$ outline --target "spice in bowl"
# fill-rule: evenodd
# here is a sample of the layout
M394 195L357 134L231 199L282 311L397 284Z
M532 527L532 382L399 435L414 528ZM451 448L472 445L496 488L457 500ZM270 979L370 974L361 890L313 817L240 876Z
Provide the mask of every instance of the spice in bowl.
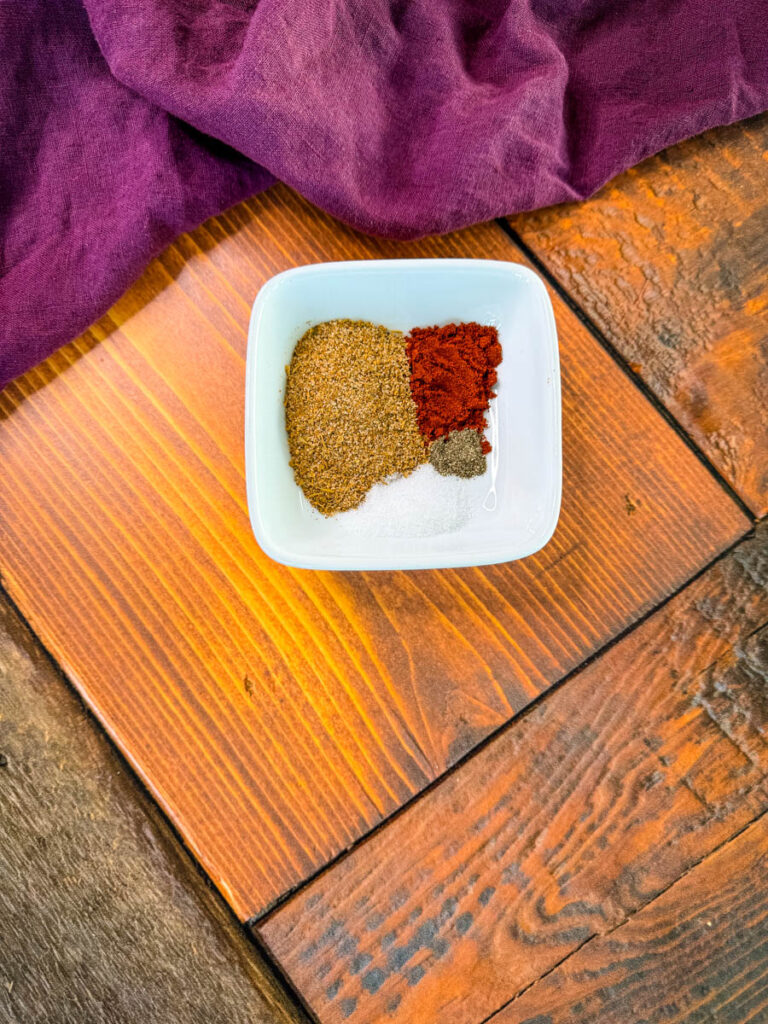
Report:
M411 370L411 390L417 406L419 427L423 435L432 440L450 433L468 428L482 431L487 425L485 414L494 395L493 389L497 380L496 368L501 361L502 353L496 328L475 323L452 324L441 327L413 328L405 341ZM490 451L490 446L486 440L483 453Z
M461 489L471 478L483 475L491 446L483 433L502 355L496 328L471 322L412 329L406 338L402 333L371 322L336 319L313 326L299 339L286 372L285 414L291 464L297 483L312 506L327 517L342 513L345 526L363 528L398 517L397 510L414 512L449 499L450 515L427 516L435 529L449 531L465 520L468 510L466 495ZM442 476L456 479L449 491L439 481ZM423 465L412 481L404 480Z
M373 485L397 474L407 475L428 458L419 430L409 380L409 367L402 333L366 321L332 320L310 328L297 343L287 373L285 404L288 439L294 476L309 502L326 517L358 506Z
M429 461L438 473L444 476L451 475L466 479L484 474L486 467L484 441L478 430L466 428L440 437L430 445Z

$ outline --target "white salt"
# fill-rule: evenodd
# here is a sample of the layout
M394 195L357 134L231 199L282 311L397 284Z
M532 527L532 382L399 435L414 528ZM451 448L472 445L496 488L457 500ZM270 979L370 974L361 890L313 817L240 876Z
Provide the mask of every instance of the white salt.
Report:
M354 534L370 537L424 537L448 533L459 529L467 523L471 514L469 481L450 476L440 476L429 463L419 467L407 477L400 476L387 483L373 485L359 507L333 516L333 522Z

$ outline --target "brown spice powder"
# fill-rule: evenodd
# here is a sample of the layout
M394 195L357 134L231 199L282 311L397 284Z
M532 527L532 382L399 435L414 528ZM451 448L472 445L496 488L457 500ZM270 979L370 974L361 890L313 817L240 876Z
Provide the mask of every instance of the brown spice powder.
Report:
M410 390L410 369L402 333L365 321L333 320L311 327L298 341L288 368L284 411L294 477L313 507L327 516L359 506L371 486L396 473L406 475L427 459L426 447L418 429L415 404Z

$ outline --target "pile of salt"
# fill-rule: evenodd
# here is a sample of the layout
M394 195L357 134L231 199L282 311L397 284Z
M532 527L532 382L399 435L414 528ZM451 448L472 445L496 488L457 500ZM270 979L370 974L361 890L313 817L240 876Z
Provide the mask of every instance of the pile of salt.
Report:
M370 488L363 502L356 508L336 515L332 520L346 530L359 536L374 537L426 537L452 532L467 524L471 514L470 496L470 482L456 477L439 475L430 464L419 466L407 477L399 477L388 483L377 484Z

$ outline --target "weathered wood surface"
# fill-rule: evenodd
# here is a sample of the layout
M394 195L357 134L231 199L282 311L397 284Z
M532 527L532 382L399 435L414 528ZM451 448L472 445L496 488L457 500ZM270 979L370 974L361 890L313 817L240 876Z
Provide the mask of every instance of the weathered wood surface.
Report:
M303 1018L290 1004L257 952L200 873L57 672L0 595L0 1021L10 1024L182 1024L297 1024Z
M260 912L395 810L509 717L685 581L747 528L747 520L672 430L560 300L555 301L564 370L564 510L555 539L542 553L521 563L480 570L401 574L312 574L278 567L258 550L248 524L243 473L243 389L247 323L252 297L269 275L300 262L386 256L471 256L518 260L521 255L498 225L486 225L449 237L405 245L363 238L319 213L281 187L216 219L170 248L98 328L7 389L0 399L0 572L23 612L144 779L225 896L243 919Z
M620 176L585 204L556 207L510 219L515 229L638 372L756 513L768 513L768 179L768 114L740 124L710 132L666 151Z
M592 937L609 932L767 808L768 734L768 523L635 630L514 723L473 758L266 919L259 931L321 1021L479 1024Z
M491 1019L492 1024L622 1024L644 1021L659 1024L748 1024L768 1019L768 817L765 813L758 821L703 862L615 931L589 942L544 979Z

